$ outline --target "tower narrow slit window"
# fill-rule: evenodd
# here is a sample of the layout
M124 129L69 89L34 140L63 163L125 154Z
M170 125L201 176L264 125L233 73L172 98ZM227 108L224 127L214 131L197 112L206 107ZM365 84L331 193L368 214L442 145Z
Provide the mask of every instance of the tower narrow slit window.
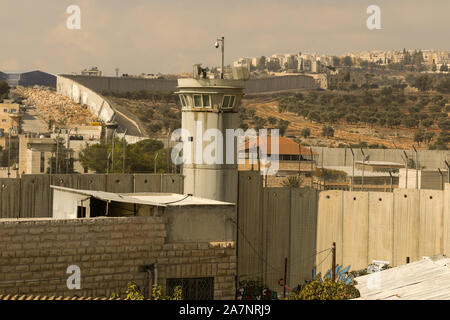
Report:
M187 98L185 95L180 95L180 97L181 103L183 108L187 108L188 107Z
M212 107L211 102L211 97L208 95L204 95L202 96L203 98L203 107L207 108L211 108Z
M201 108L202 106L202 96L200 95L196 95L192 96L194 97L194 107L197 108Z
M234 105L235 100L235 96L226 95L223 97L222 108L223 109L232 109Z

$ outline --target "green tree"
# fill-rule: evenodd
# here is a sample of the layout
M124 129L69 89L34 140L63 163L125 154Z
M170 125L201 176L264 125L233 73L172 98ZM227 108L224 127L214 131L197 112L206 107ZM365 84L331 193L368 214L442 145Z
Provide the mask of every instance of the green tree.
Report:
M7 98L10 90L10 88L7 82L3 80L0 80L0 99L4 99Z
M286 120L280 119L278 123L279 134L282 136L284 136L285 133L290 123L290 122Z
M423 130L419 130L415 132L414 137L414 142L417 142L420 148L420 143L424 141L425 139L425 131Z
M153 172L155 167L155 160L157 172L162 173L168 172L167 161L169 149L163 149L163 142L151 139L146 139L134 144L126 144L126 148L125 171L129 173L146 172ZM124 141L116 138L114 152L114 157L112 155L112 142L107 144L103 143L88 145L80 152L79 159L83 167L94 171L97 173L106 173L109 164L109 172L114 172L119 173L123 172L123 155ZM114 163L111 162L113 157Z
M430 76L426 75L419 75L414 81L414 87L415 87L421 91L429 91L433 86L433 80Z
M268 118L268 121L270 125L275 125L277 123L277 119L275 117L271 116Z
M308 128L304 128L300 131L302 132L300 133L302 137L307 138L310 136L311 132L312 131Z
M334 135L334 129L330 126L324 126L322 129L322 136L327 137L333 137Z

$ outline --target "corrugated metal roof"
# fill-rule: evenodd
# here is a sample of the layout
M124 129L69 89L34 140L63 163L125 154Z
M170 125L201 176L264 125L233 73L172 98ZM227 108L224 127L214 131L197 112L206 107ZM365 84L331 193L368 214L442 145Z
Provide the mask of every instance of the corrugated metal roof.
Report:
M361 297L356 300L450 300L450 258L442 255L431 257L425 257L419 261L356 278L354 280L358 283L356 286L360 292Z
M108 201L112 201L126 203L132 203L150 205L154 206L165 207L165 205L160 203L154 202L147 200L143 200L120 194L116 193L106 192L102 191L84 190L74 189L65 187L55 186L51 186L51 188L62 191L84 195L93 197L102 200Z
M203 198L186 195L170 193L114 193L101 191L85 190L74 189L65 187L55 186L51 186L51 188L58 190L94 197L95 198L106 201L110 201L126 203L132 203L163 207L171 206L208 205L235 205L232 203L224 202Z

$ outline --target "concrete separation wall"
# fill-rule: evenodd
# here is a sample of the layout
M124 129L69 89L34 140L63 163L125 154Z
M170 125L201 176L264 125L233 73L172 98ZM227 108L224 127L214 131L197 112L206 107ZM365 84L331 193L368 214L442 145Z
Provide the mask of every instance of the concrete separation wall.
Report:
M87 106L91 112L93 114L105 122L109 122L114 118L115 112L107 101L93 90L67 77L61 76L57 76L57 92L61 94L70 98L77 103Z
M318 165L331 166L352 166L352 155L350 150L345 148L313 147L312 146L313 151L318 153ZM442 150L420 150L418 153L418 161L420 166L427 169L446 168L444 161L450 161L450 151ZM370 161L386 161L400 163L405 163L402 159L403 150L399 149L363 149L366 156L370 154ZM362 161L363 157L359 149L353 149L355 156L355 161ZM415 160L415 153L411 150L405 150L409 158Z
M396 189L393 193L373 192L322 191L319 197L317 227L317 252L327 252L335 241L337 246L337 263L345 267L350 266L352 270L358 270L366 267L375 260L388 261L391 266L404 265L409 257L410 262L419 260L424 256L432 256L438 254L450 255L449 215L449 197L450 185L446 184L446 191L433 190ZM327 256L320 254L316 257L317 271L323 274L331 269L331 255Z
M183 194L183 176L176 174L72 174L45 175L38 174L34 175L23 175L21 179L5 178L0 179L0 218L27 218L52 217L52 193L49 185L61 186L78 189L104 191L122 193L147 192L163 192Z
M121 93L138 91L165 92L175 92L177 85L177 80L157 79L130 78L126 77L102 77L92 76L70 75L61 75L64 77L72 80L100 94L107 92ZM256 79L251 79L246 82L246 89L243 91L248 94L266 93L290 90L317 89L319 86L313 77L305 75L289 75L284 76Z
M238 280L253 280L260 281L273 290L281 292L283 288L278 285L278 280L284 277L284 266L285 258L288 258L288 265L287 284L294 287L299 284L311 279L315 260L317 208L318 192L312 189L262 188L262 179L259 172L241 171L239 175L238 222Z

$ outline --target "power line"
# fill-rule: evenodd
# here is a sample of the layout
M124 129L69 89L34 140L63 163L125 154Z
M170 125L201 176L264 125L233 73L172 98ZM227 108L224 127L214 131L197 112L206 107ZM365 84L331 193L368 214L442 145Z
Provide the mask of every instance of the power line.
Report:
M283 272L274 267L270 264L269 264L267 260L262 257L257 250L251 243L245 235L243 231L239 228L238 224L233 220L231 218L231 220L236 226L238 230L241 234L250 247L254 252L261 260L263 262L274 270L282 274L283 274Z

